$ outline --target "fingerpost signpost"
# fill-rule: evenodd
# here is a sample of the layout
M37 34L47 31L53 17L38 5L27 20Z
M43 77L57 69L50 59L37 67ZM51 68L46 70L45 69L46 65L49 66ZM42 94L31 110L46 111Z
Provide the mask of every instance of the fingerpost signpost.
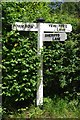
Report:
M70 32L72 31L72 27L71 24L58 24L48 23L44 23L44 19L43 18L39 18L37 21L37 23L30 23L16 22L12 25L12 29L14 30L23 31L37 31L38 33L38 43L37 41L38 46L37 44L38 54L41 56L40 61L40 69L38 70L38 74L40 77L40 79L37 84L37 101L36 99L37 103L36 101L37 106L42 106L43 104L43 59L41 55L41 49L43 49L43 41L65 41L67 38L67 34L65 33Z

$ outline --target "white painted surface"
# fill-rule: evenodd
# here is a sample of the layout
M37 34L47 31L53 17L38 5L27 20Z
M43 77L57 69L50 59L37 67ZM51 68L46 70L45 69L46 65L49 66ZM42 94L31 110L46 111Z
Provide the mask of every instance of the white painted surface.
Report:
M38 32L38 53L41 57L40 58L40 69L38 70L38 74L40 77L40 78L37 84L37 106L42 105L43 105L43 57L41 55L41 49L43 49L43 35L42 37L43 33L43 23L38 23L38 29L39 27Z
M57 32L71 32L72 31L72 27L71 24L59 24L47 23L43 23L43 31L47 31L50 32L48 31ZM14 30L23 31L38 31L38 23L28 23L18 22L14 22L16 23L12 25L12 29Z
M12 29L14 30L23 31L38 31L37 24L38 23L28 23L16 22L16 23L12 25Z
M43 31L47 31L50 32L48 31L57 32L71 32L72 31L72 27L71 24L58 24L48 23L44 23L43 26Z
M65 33L43 33L43 41L65 41L67 38L67 34Z

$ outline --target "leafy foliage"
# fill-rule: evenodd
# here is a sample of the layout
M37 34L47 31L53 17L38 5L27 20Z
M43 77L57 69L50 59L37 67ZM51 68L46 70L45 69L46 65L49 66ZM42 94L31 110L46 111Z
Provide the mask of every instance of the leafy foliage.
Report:
M72 118L79 118L80 116L79 101L77 100L73 100L69 102L68 103L67 99L63 100L65 99L61 99L57 97L55 97L52 99L48 97L46 98L44 98L44 104L43 109L41 109L38 107L36 107L32 105L29 109L25 108L18 109L18 111L10 114L9 117L12 118L26 118L24 119L28 118L32 118L35 119L33 118L40 119L38 118L42 119L41 118L47 119L45 118L69 118L67 119ZM7 118L7 116L4 117Z
M1 3L2 5L2 11L3 33L3 61L2 59L3 67L3 105L5 109L10 110L10 112L13 107L20 106L18 107L24 106L24 102L28 107L30 102L31 104L36 97L36 88L37 81L39 78L38 74L37 76L37 71L39 68L39 60L40 56L37 55L37 33L12 31L11 25L15 22L36 22L36 18L43 17L45 20L45 22L60 23L67 23L71 24L73 28L72 32L67 34L68 36L67 40L64 42L52 41L54 42L44 42L44 47L42 52L43 56L44 78L44 96L48 96L52 97L57 94L61 97L65 97L66 96L72 99L76 98L80 99L80 68L80 37L79 29L80 29L79 21L80 19L76 15L76 11L75 14L69 13L67 4L68 3L59 5L59 7L61 7L63 11L58 11L61 10L57 7L55 11L49 7L49 3L44 3L46 2L41 3L29 2L23 2L15 3L17 2L13 2L9 3ZM73 11L75 11L75 8L76 4L71 7L73 7ZM78 4L77 5L77 9L79 9ZM57 6L57 2L56 5L54 6Z
M51 46L48 46L48 48L44 50L44 75L47 75L45 76L44 77L45 81L44 82L44 86L46 83L45 93L47 90L47 94L53 96L54 94L54 93L59 95L61 94L64 98L64 95L65 93L69 95L71 92L72 97L73 97L75 93L77 98L77 92L79 92L80 90L79 86L80 78L79 74L80 68L79 70L80 66L79 65L80 59L77 53L79 53L79 48L77 48L78 42L76 41L68 40L70 41L66 41L64 44L58 43L57 45L54 41Z
M3 107L8 111L12 111L11 109L17 105L17 107L25 106L25 105L29 106L29 104L33 102L34 98L36 98L36 88L37 88L36 84L39 77L37 74L37 70L39 69L40 60L39 62L40 56L37 55L37 33L28 32L24 32L12 31L12 29L11 27L14 22L18 21L27 22L25 21L30 22L35 20L39 17L42 16L43 9L43 5L45 10L44 13L46 14L49 10L48 6L47 8L47 3L28 3L24 2L20 3L12 2L10 3L2 3L2 8L3 30L3 61L2 59L3 67ZM11 103L9 102L12 101ZM36 17L35 15L36 13ZM43 15L44 17L44 14ZM9 109L6 109L7 108Z
M20 36L19 33L14 33L16 32L12 31L8 33L7 32L7 36L6 41L4 37L3 46L3 98L5 99L3 99L5 103L10 101L11 99L12 103L16 101L22 101L27 100L29 103L29 99L34 98L34 94L36 90L36 85L38 77L37 75L37 71L39 64L39 57L37 56L37 52L35 46L33 49L32 45L32 41L30 41L28 37L27 39L19 37ZM14 37L14 38L12 37L13 35ZM5 95L6 99L4 97Z

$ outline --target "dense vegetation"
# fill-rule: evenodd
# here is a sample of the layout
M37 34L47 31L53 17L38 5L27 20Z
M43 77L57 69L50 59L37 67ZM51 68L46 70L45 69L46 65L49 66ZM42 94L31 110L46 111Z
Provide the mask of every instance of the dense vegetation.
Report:
M14 22L36 22L36 18L43 17L45 20L45 22L56 23L62 23L71 24L73 28L72 32L67 34L68 36L66 41L62 42L57 41L49 42L44 42L44 47L42 53L43 57L44 83L44 97L47 97L44 101L44 105L44 109L47 109L48 113L47 115L51 117L70 117L65 115L59 116L58 112L60 112L60 110L64 108L65 110L65 114L66 114L72 110L73 108L69 109L66 112L67 107L73 106L74 108L73 112L74 114L77 110L77 114L72 116L71 117L75 117L79 116L80 117L78 113L80 96L80 40L80 35L79 31L80 27L79 21L80 23L79 14L80 8L79 3L47 3L43 2L41 3L31 2L33 3L27 2L23 2L19 3L13 2L7 3L9 2L5 3L1 3L2 5L2 25L3 23L2 31L3 41L2 39L3 49L3 58L2 62L3 78L2 76L3 82L3 111L4 115L10 114L15 111L27 107L26 109L28 109L31 105L35 103L36 95L36 87L39 76L37 75L37 71L39 68L39 57L41 57L37 55L37 33L35 32L23 32L13 31L11 27ZM44 115L45 111L40 111L39 107L34 109L39 110L40 114L38 115ZM46 106L52 106L55 108L54 113L51 107L49 108ZM36 117L37 113L33 112L33 116ZM67 106L68 102L71 103ZM56 110L56 108L57 107L60 109ZM57 106L55 103L58 102ZM32 113L30 112L31 113L31 117L32 117ZM47 101L46 103L45 101L46 99ZM73 102L70 101L72 100Z

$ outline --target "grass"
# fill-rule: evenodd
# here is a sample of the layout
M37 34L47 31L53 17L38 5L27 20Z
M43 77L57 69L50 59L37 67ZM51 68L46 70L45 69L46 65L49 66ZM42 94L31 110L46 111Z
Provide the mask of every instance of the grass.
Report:
M44 98L44 104L43 109L40 109L40 107L36 107L33 105L29 108L26 107L26 108L19 109L17 112L12 113L9 115L7 116L10 118L80 118L80 105L78 100L73 100L69 102L65 99L64 101L64 99L56 98L50 99L52 98Z

